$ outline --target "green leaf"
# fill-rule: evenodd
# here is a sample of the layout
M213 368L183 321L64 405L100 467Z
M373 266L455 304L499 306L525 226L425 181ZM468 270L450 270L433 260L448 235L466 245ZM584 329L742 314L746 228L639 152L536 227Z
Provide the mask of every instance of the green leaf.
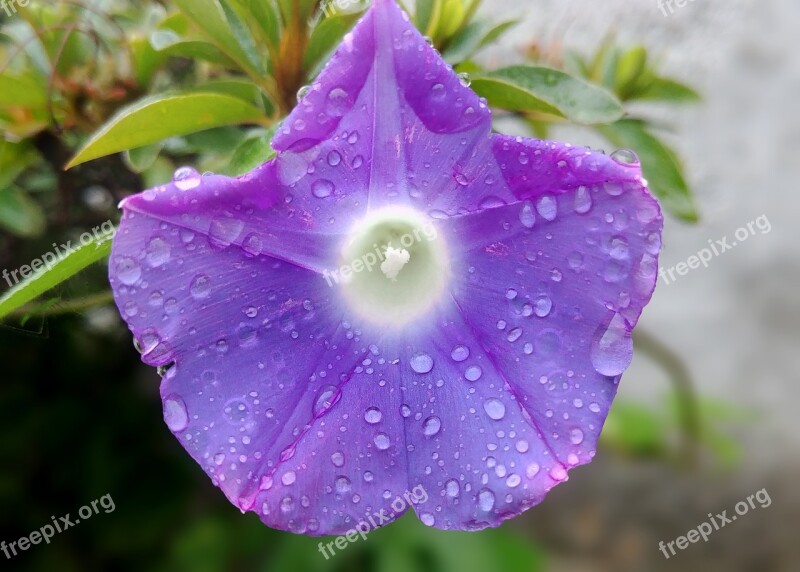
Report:
M46 228L46 219L41 207L22 190L14 188L0 189L0 226L18 236L27 238L41 236Z
M459 30L464 22L466 15L466 10L462 0L444 0L442 12L442 16L439 27L436 31L436 36L445 39L449 38Z
M444 60L454 65L469 59L481 48L495 41L511 28L519 22L516 20L511 20L495 25L482 21L475 21L464 27L452 38L443 54Z
M700 94L691 87L672 79L655 77L643 87L638 90L634 95L638 99L664 101L679 103L690 103L700 101L702 98Z
M655 136L649 132L644 122L627 118L612 125L604 126L600 130L614 146L633 149L640 158L644 177L648 180L650 188L661 201L667 210L677 217L689 222L696 222L699 217L689 188L675 153Z
M647 60L647 50L642 46L636 46L623 54L619 59L617 63L615 82L615 90L621 99L626 100L631 96L641 76L645 71Z
M8 141L0 139L0 189L4 189L13 183L21 173L38 160L39 155L30 142L26 141L18 143Z
M233 0L243 8L249 11L258 26L261 30L266 40L274 47L278 46L280 39L280 16L270 0Z
M150 97L124 109L115 116L97 133L92 137L68 164L69 168L100 157L158 142L171 137L193 133L221 126L261 122L264 118L263 113L256 107L236 97L215 93L178 93Z
M59 253L52 252L33 262L27 269L23 267L13 278L24 278L0 298L0 319L5 318L11 313L37 298L68 279L92 264L108 257L111 251L112 233L93 238L90 242L64 254L59 246ZM27 276L22 276L21 272L24 268L29 271Z
M271 147L271 143L278 126L274 126L267 130L257 130L252 133L237 147L229 164L228 173L231 176L240 176L248 172L274 157L276 153Z
M436 4L438 0L416 0L415 7L415 19L416 27L423 32L428 29L432 18L434 14L435 3Z
M27 108L34 108L45 107L47 104L47 96L46 87L38 77L31 73L15 75L7 71L0 74L0 106L17 106Z
M162 143L155 144L128 150L124 155L124 160L127 166L133 171L137 173L141 173L149 169L155 162L159 156L163 147Z
M581 124L601 124L614 122L622 116L623 110L618 100L609 92L563 72L549 68L530 66L512 66L473 79L472 88L480 95L486 98L492 106L515 111L540 112L555 115Z
M180 57L202 60L228 68L234 69L238 67L236 63L213 44L200 40L186 40L173 31L164 29L154 32L150 37L150 43L154 50L165 56Z
M239 65L243 69L248 70L257 76L264 72L258 61L253 61L245 46L241 45L227 18L225 10L218 0L174 0L180 9L215 43L218 48Z
M312 73L318 65L338 46L344 36L353 26L360 16L360 13L350 14L333 15L321 21L312 32L304 57L304 69Z
M614 449L626 454L638 456L653 456L662 454L666 448L668 426L663 418L648 408L634 404L617 401L612 406L602 431L600 439L601 445Z

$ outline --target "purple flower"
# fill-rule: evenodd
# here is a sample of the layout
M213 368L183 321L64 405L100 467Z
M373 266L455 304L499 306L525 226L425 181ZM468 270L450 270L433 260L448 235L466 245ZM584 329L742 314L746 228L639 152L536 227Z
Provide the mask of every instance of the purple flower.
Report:
M133 332L145 363L161 367L164 420L185 448L238 508L255 511L271 527L310 535L340 534L417 486L428 494L413 507L424 523L438 528L475 530L497 525L536 504L575 467L590 461L621 375L632 358L631 332L654 289L663 220L658 205L647 190L638 165L565 144L492 135L490 110L448 67L391 0L377 0L275 136L276 158L237 180L182 168L171 184L128 198L110 262L110 279L120 311Z

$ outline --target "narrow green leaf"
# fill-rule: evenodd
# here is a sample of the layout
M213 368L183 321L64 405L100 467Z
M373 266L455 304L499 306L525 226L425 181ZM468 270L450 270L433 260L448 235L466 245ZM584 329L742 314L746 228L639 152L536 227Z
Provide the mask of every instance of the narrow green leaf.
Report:
M272 2L269 0L233 0L241 6L249 11L258 26L261 30L266 40L274 47L278 46L280 39L280 16Z
M226 17L226 13L219 0L175 0L175 3L225 54L236 62L241 68L257 75L263 71L258 65L258 63L251 60L251 56L239 42Z
M656 77L644 87L634 94L637 99L665 101L679 103L690 103L700 101L702 98L699 93L689 86L672 79Z
M32 73L16 75L7 71L0 75L0 106L17 106L27 108L32 108L43 107L47 105L47 95L45 85Z
M434 13L434 5L437 0L416 0L415 5L415 22L418 29L423 31L427 30L429 26Z
M530 66L512 66L473 79L472 87L480 95L487 98L492 106L517 111L541 112L566 118L577 123L588 124L599 124L610 123L620 118L624 112L618 100L609 92L563 72L549 68Z
M150 43L155 51L165 56L181 57L206 61L228 68L235 69L239 66L236 63L213 44L200 40L186 40L173 31L164 29L154 32L150 37Z
M149 169L155 162L159 156L163 147L160 142L155 144L128 150L124 154L124 160L127 166L133 171L137 173L141 173Z
M39 204L32 199L22 189L10 188L0 189L0 226L18 236L25 237L32 237L41 236L46 228L46 219L43 211Z
M615 90L621 99L626 100L630 97L645 70L647 62L647 50L642 46L637 46L622 54L617 63L615 82Z
M648 131L646 124L638 120L626 119L600 129L609 141L617 147L633 149L640 157L644 177L648 180L650 188L661 200L666 209L677 217L690 222L696 222L699 217L693 198L675 153L655 136Z
M344 36L353 26L359 17L360 13L352 14L339 14L328 17L321 21L312 32L304 57L304 67L307 72L313 72L318 65L338 46Z
M462 28L450 41L443 54L444 60L454 65L469 59L479 50L495 41L511 28L519 22L515 20L510 20L496 25L483 21L475 21Z
M93 239L86 244L64 255L53 253L43 256L28 267L10 274L8 280L23 279L0 298L0 319L6 317L11 313L42 295L92 264L108 257L111 251L112 235L108 234ZM22 270L26 270L26 275L22 275Z
M21 173L35 162L40 157L29 141L25 141L17 143L0 139L0 189L4 189L13 183Z
M91 138L69 163L67 169L100 157L158 142L171 137L193 133L220 126L262 122L264 118L262 111L237 97L215 93L179 93L149 97L122 110Z
M228 167L228 174L231 176L240 176L248 172L274 157L276 152L271 148L271 143L277 127L275 126L269 129L254 131L239 146L235 151Z

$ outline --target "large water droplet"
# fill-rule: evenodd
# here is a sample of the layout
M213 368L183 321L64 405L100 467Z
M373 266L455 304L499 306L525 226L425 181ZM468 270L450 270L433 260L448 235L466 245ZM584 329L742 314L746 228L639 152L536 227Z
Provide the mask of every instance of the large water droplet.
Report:
M380 422L382 418L382 413L377 407L371 407L366 410L364 417L366 422L372 424L376 424Z
M175 185L179 190L186 191L196 188L201 184L202 180L201 175L194 168L188 167L182 167L175 171L173 177L173 181Z
M588 188L584 186L580 186L576 192L574 205L575 211L579 214L586 214L592 209L592 200L590 192Z
M134 259L130 257L119 258L116 264L116 275L123 284L130 286L135 285L141 277L141 268L138 262Z
M499 420L503 419L506 410L504 404L499 399L495 398L490 398L484 402L484 409L489 417L494 420Z
M445 489L447 496L451 498L455 498L459 496L460 492L460 487L459 482L455 479L449 479L445 484Z
M338 403L341 398L341 393L337 387L333 386L327 386L322 388L314 404L313 413L316 418L328 412Z
M451 358L456 362L463 362L469 357L470 353L468 347L463 345L458 345L453 348L451 354Z
M479 492L478 497L478 503L481 510L487 512L491 511L493 509L495 502L495 496L493 492L489 489L484 488Z
M524 227L530 229L534 227L536 218L532 204L530 202L526 202L520 212L519 217L520 221Z
M191 295L196 299L204 299L209 297L211 293L211 282L209 277L201 274L195 277L191 284L190 289Z
M577 445L581 444L584 439L584 435L583 431L579 428L573 428L570 433L570 440L572 444Z
M169 245L162 237L154 237L148 244L146 257L149 264L153 267L159 267L169 261L171 254L171 250Z
M611 377L617 376L623 373L631 363L633 355L633 343L630 333L627 328L625 320L621 315L616 313L606 328L601 328L597 333L591 349L591 360L594 367L600 374Z
M482 374L482 369L476 365L472 365L467 368L464 375L467 380L472 382L476 381L481 378Z
M410 362L411 367L416 373L423 374L430 372L433 368L433 360L431 356L425 353L418 353L411 357Z
M627 165L637 165L640 163L639 158L635 152L629 149L620 149L613 152L610 156L615 161L620 164Z
M437 435L441 428L441 420L436 416L431 416L426 419L423 424L423 432L425 436L430 437Z
M533 306L534 313L541 318L547 317L550 313L553 305L552 301L549 297L545 295L541 295L534 301Z
M460 80L461 85L467 88L471 87L472 81L471 76L468 72L458 73L459 82Z
M335 190L335 185L330 181L325 179L321 179L313 183L312 188L312 194L317 198L326 198L332 195Z
M181 397L174 395L170 395L165 399L163 409L164 419L169 429L174 432L182 431L187 427L189 419L187 410L184 402Z
M554 196L548 195L544 195L537 200L536 207L537 212L547 221L553 221L557 216L557 202Z
M377 448L377 449L381 450L385 450L389 448L391 443L389 437L384 433L379 433L373 438L373 442Z

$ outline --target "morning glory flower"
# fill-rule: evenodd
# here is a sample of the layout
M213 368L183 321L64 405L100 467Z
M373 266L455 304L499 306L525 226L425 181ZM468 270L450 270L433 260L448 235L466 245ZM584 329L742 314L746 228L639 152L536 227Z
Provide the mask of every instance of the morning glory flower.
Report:
M258 514L269 527L312 535L341 534L406 491L423 486L429 499L412 507L425 524L444 529L476 530L497 525L538 503L577 466L590 462L621 375L632 359L631 331L654 290L663 221L659 207L648 191L639 166L629 155L610 156L565 144L492 134L490 109L430 47L393 0L376 0L273 139L277 157L237 179L180 169L173 182L126 199L110 262L110 278L119 310L132 331L145 363L161 368L164 417L170 431L235 506Z

